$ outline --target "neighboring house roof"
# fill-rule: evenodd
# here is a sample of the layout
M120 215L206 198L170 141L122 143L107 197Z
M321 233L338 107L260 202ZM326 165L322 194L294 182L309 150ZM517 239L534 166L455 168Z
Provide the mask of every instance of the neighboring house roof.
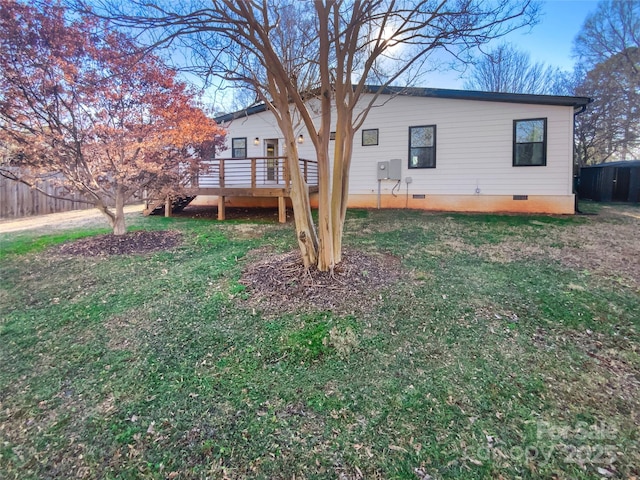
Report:
M623 160L625 161L606 162L594 165L590 165L581 167L582 168L592 168L615 167L640 167L640 160Z
M390 86L382 88L378 86L366 86L366 93L375 93L379 91L385 95L398 95L422 97L481 101L559 106L570 106L583 109L594 100L588 97L522 94L475 91L431 88L407 87L396 87ZM221 123L262 112L267 110L267 106L263 104L258 104L243 110L219 116L215 119L217 123Z

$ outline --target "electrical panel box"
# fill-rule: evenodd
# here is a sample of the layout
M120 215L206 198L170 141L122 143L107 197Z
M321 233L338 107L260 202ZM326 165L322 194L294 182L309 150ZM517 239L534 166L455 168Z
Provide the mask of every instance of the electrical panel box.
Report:
M389 168L390 162L388 161L380 161L377 165L377 179L380 180L384 180L389 179Z
M393 159L389 161L389 174L387 178L391 180L401 180L402 168L402 159Z
M402 159L393 159L389 161L382 161L378 162L377 167L377 180L401 180L402 166Z

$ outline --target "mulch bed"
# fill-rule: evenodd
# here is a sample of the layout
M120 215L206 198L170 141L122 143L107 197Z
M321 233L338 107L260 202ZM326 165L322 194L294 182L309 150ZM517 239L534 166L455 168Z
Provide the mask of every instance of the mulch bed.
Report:
M110 234L90 237L63 244L56 248L57 253L65 255L88 256L102 256L136 254L141 254L171 249L182 243L182 234L178 231L136 231L117 236Z
M246 286L249 294L248 305L267 314L276 314L308 307L318 310L328 310L350 313L369 311L380 301L380 292L387 286L397 281L401 273L399 259L391 255L367 253L350 249L344 250L342 262L334 269L333 275L328 272L321 272L313 268L306 271L298 251L278 255L266 253L265 248L252 252L253 257L263 256L260 260L250 262L243 273L240 283Z

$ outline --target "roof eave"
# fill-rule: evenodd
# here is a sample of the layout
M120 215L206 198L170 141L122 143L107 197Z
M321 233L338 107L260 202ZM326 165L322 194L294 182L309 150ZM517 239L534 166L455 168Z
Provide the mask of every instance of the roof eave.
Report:
M413 96L417 97L494 102L573 107L577 109L583 108L593 101L593 98L585 97L508 93L465 90L441 89L435 88L378 86L370 85L365 87L365 93L379 93L385 95ZM223 123L265 111L269 108L264 104L258 104L243 110L219 116L214 119L218 124Z
M543 95L479 91L430 88L404 87L393 87L367 86L366 91L373 93L379 92L383 94L452 99L484 101L510 103L533 104L581 107L590 103L594 100L588 97L561 96L555 95Z

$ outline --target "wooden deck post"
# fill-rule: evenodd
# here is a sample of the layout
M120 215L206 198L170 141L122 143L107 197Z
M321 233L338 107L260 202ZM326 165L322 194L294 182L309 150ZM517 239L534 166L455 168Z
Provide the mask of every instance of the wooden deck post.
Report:
M224 159L220 159L219 162L219 187L224 189L225 185L225 163Z
M217 217L219 221L225 220L225 197L219 194L218 199L218 215Z
M217 217L219 221L225 220L225 196L219 193L218 198L218 213ZM219 185L222 190L225 186L225 163L224 159L220 159L219 168Z
M168 194L165 200L165 217L171 217L172 213L172 203L171 198Z
M284 196L279 196L278 199L278 212L279 222L282 223L286 223L286 200Z
M251 188L254 189L256 188L257 168L257 159L252 157L251 162Z

